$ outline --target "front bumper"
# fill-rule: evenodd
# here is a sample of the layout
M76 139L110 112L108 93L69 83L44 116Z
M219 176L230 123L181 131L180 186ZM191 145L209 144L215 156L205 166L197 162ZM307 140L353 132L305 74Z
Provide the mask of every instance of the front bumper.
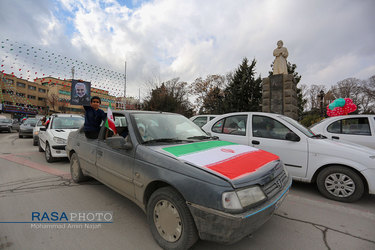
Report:
M33 130L32 128L30 129L20 129L19 132L20 135L31 136L33 136Z
M58 144L60 145L51 145L50 151L51 149L51 155L56 158L63 157L67 157L67 154L65 149L66 145L62 145Z
M365 177L366 181L367 181L369 194L375 194L375 169L371 168L373 169L367 169L361 172L364 177Z
M11 127L7 126L0 126L0 131L9 131L9 129L13 129Z
M225 244L232 244L242 239L255 231L271 218L275 211L283 201L287 194L291 186L292 180L290 174L287 182L282 190L281 190L269 200L253 209L240 214L231 214L194 204L188 203L188 205L194 219L199 235L202 240L207 240Z

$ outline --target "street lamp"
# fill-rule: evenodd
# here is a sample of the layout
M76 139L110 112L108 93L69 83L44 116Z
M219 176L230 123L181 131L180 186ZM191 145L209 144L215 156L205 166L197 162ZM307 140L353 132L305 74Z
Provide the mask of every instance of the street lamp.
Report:
M321 90L319 95L318 96L320 99L320 107L321 117L324 117L323 105L323 101L324 97L325 94L323 90Z

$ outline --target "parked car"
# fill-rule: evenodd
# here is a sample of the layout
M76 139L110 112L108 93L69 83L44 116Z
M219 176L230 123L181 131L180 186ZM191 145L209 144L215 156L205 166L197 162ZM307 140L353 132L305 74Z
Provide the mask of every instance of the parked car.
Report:
M365 192L371 194L375 194L375 150L368 148L332 141L321 135L315 134L291 118L282 115L276 114L256 112L241 112L239 113L229 113L216 118L203 126L203 130L212 136L217 136L222 140L253 146L278 155L284 163L288 171L293 177L293 179L301 181L315 183L322 195L330 199L345 202L354 202L361 198Z
M26 118L28 119L24 120L20 126L19 131L19 138L23 138L25 136L32 136L33 134L33 128L36 124L37 120L34 118Z
M201 127L211 120L215 118L218 115L197 115L190 118L191 122L192 121L200 127Z
M38 146L39 140L39 136L40 128L44 126L42 124L43 122L41 117L37 122L33 129L33 146Z
M93 177L136 203L146 214L153 237L163 249L189 249L198 238L225 243L233 243L252 233L270 218L285 197L291 185L291 178L285 170L282 163L276 155L247 146L212 139L188 119L181 115L169 113L145 111L113 111L117 133L124 136L115 135L103 125L97 139L87 139L82 129L69 134L66 150L69 157L72 179L76 182L84 181L87 176Z
M330 139L339 141L356 143L365 146L375 149L375 115L347 115L343 116L339 116L327 118L309 128L315 133L324 135Z
M6 131L10 133L12 132L12 120L7 118L0 118L0 132L2 131Z
M54 114L50 117L50 121L47 127L40 127L38 137L39 135L39 152L45 152L45 156L46 160L50 163L54 161L58 158L67 157L65 149L67 139L70 132L75 131L81 127L84 123L84 119L81 115L73 114Z

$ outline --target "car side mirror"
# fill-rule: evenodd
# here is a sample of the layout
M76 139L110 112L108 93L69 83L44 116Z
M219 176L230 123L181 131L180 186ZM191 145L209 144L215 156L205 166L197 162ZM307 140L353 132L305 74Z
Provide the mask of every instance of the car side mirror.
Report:
M116 149L120 149L129 150L133 148L132 143L128 141L128 143L123 137L119 136L113 136L115 137L110 137L105 140L107 145L112 148Z
M40 127L40 131L46 131L46 127Z
M297 142L300 141L300 137L296 134L294 132L290 132L286 134L286 140L293 141Z

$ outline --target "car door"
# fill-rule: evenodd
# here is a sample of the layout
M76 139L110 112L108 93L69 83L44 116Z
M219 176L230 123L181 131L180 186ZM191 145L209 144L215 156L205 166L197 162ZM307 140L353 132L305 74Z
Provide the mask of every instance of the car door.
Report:
M74 140L75 145L71 145L76 148L79 153L78 155L81 166L85 171L89 172L89 175L93 177L97 177L98 176L96 164L96 156L97 158L96 152L97 154L98 140L96 139L88 139L85 135L83 129L80 129L76 135L75 142Z
M248 118L248 114L239 114L237 115L230 115L223 118L214 123L209 132L213 136L218 136L221 140L233 142L241 144L248 145L249 140L248 139L249 134L247 128Z
M369 147L375 148L375 143L374 130L370 128L373 124L373 120L370 120L369 117L363 116L358 117L342 118L331 123L327 125L325 133L326 133L328 138L335 140L343 141L347 141L362 145Z
M133 170L134 172L134 159L135 149L133 148L129 150L111 148L106 142L106 138L112 136L112 132L103 126L99 137L97 151L96 164L98 172L98 176L100 180L104 182L123 193L131 197L134 197ZM115 116L115 123L118 124L117 120L125 120L127 119L123 116L119 119L119 116ZM123 126L123 122L119 123Z
M307 172L308 162L308 146L307 137L302 133L285 121L276 117L272 117L260 114L253 114L249 116L249 123L251 132L249 136L249 145L272 153L278 155L283 162L290 174L297 177L305 177ZM290 139L290 135L296 134L299 138L299 141Z

